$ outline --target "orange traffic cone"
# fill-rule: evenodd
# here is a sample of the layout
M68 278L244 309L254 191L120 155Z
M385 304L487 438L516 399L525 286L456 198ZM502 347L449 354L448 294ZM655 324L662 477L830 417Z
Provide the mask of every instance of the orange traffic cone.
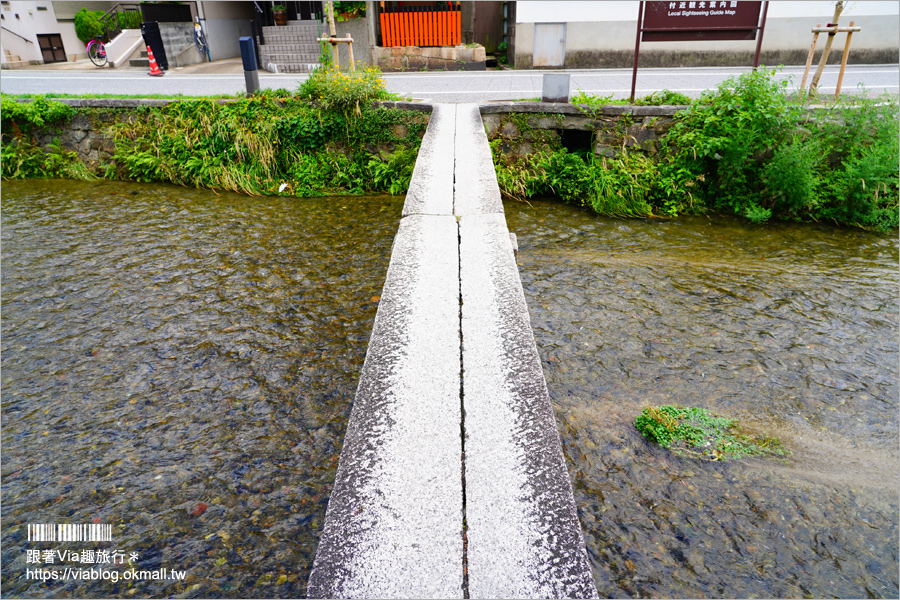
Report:
M147 48L149 60L151 71L148 75L155 76L163 76L164 72L160 69L155 59L152 50L148 44Z

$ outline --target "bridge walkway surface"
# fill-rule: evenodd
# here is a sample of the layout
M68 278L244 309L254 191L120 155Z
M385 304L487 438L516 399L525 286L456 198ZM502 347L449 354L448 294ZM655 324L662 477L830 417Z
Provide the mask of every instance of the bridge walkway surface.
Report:
M533 335L482 119L476 104L436 104L415 165L346 435L319 545L308 584L309 598L597 598L553 413Z

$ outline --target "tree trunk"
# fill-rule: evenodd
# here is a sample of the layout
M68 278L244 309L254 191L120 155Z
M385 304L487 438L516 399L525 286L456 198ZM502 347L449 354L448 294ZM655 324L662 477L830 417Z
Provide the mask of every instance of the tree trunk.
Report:
M817 86L820 78L824 71L828 56L836 34L834 33L829 33L818 68L811 81L810 86L810 95L813 96L817 95ZM839 19L843 9L843 1L839 1L835 3L835 11L832 21L828 26L837 27Z
M330 38L336 38L336 29L334 17L334 12L333 1L326 1L327 11L327 16L329 25ZM334 67L339 71L339 64L338 47L336 43L332 42L331 46L332 50L332 59Z

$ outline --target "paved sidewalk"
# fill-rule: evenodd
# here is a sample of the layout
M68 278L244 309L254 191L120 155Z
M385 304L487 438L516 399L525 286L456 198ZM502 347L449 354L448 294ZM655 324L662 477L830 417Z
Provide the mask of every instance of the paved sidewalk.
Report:
M166 71L170 73L189 74L243 74L242 58L238 57L200 63L183 67L173 67ZM126 65L115 68L107 66L101 68L96 66L88 59L83 59L72 62L54 63L39 65L30 65L20 70L59 71L102 71L131 73L136 72L149 72L148 67L134 67ZM4 70L4 73L11 72L19 69ZM267 73L261 69L260 73Z

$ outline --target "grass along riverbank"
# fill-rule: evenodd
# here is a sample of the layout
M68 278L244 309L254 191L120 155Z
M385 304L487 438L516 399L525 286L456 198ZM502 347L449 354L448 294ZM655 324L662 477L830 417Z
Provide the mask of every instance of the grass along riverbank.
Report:
M873 100L858 96L814 110L787 94L786 81L775 81L774 72L762 69L728 80L679 112L655 155L625 148L615 157L600 157L590 151L570 152L549 138L533 155L507 155L494 143L494 161L501 190L507 197L523 200L536 196L554 196L604 215L628 217L671 217L685 214L732 213L759 223L772 218L835 223L885 231L898 227L898 99ZM46 144L46 134L86 109L76 109L41 98L24 104L2 97L2 174L3 178L60 177L161 181L254 194L318 195L372 192L403 193L407 189L427 119L422 113L373 107L372 100L391 99L376 67L345 73L331 67L318 70L295 92L265 90L250 98L237 98L221 104L210 98L134 110L103 127L111 150L86 167L69 143ZM578 92L572 100L589 116L609 99ZM681 94L665 91L640 100L642 104L689 102Z
M39 97L28 104L2 97L2 177L11 178L66 177L80 179L100 178L163 182L258 195L275 194L310 196L373 192L403 193L407 189L427 119L423 113L373 106L371 101L393 99L385 90L378 70L372 68L348 73L326 68L314 73L294 94L286 90L275 90L221 104L208 98L133 109L77 109ZM102 134L107 151L89 165L80 160L72 142L62 142L62 125L79 115L91 119ZM46 151L37 138L49 135L58 137Z
M596 156L592 151L569 152L558 142L544 143L537 153L522 157L503 155L495 144L494 159L501 190L507 197L523 200L536 196L556 196L572 204L584 206L600 214L633 217L668 217L686 214L721 213L735 214L759 223L772 218L805 221L824 221L885 231L898 227L898 104L896 98L876 100L855 96L848 101L814 109L787 94L787 81L775 81L774 72L762 69L725 81L677 114L674 125L661 141L659 153L654 156L624 148L615 158ZM607 100L576 94L575 99L588 115Z

